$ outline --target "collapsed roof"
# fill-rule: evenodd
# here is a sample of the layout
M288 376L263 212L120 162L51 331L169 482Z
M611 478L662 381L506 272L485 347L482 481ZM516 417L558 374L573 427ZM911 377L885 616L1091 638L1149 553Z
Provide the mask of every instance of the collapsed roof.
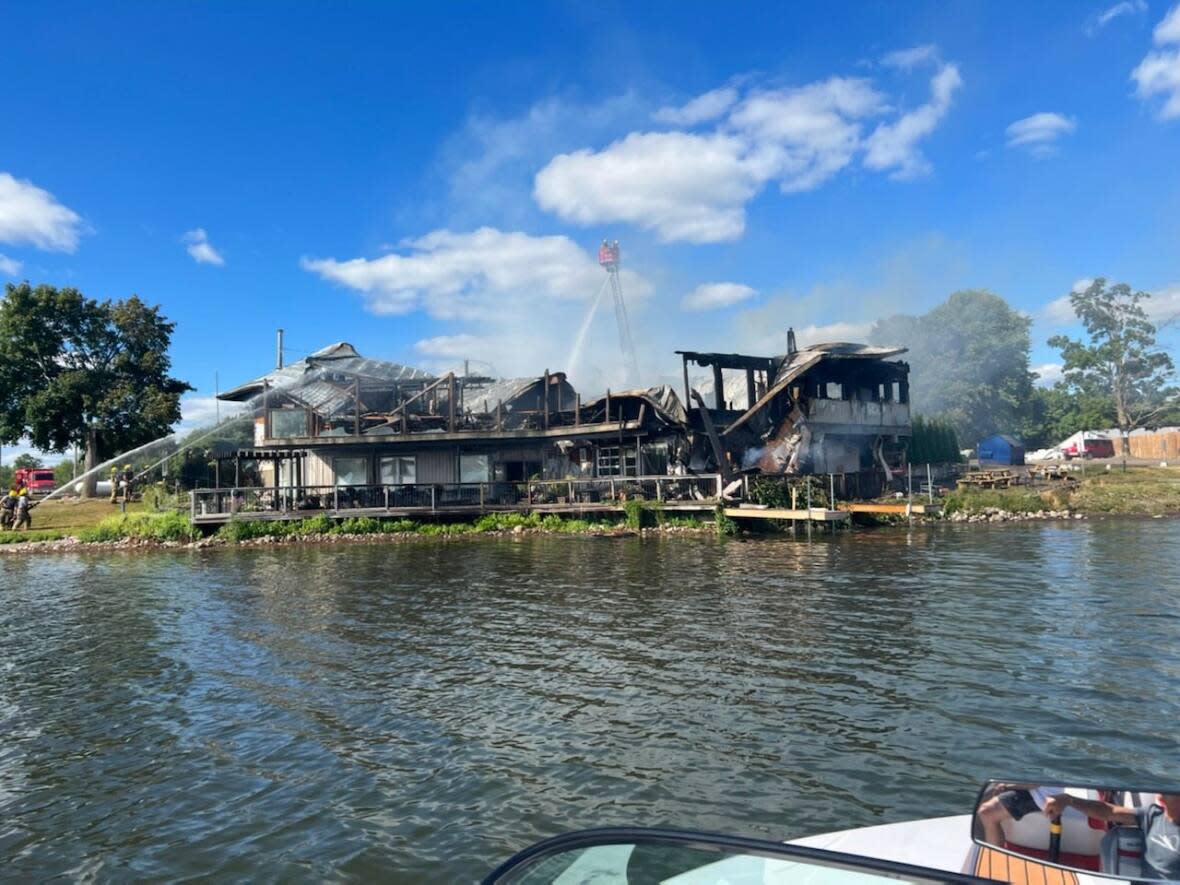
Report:
M337 342L295 362L220 394L217 398L225 401L246 402L268 390L299 388L300 399L320 397L331 399L331 395L326 389L312 390L316 385L335 376L365 379L380 382L422 381L432 380L435 376L424 370L396 363L362 357L348 342Z

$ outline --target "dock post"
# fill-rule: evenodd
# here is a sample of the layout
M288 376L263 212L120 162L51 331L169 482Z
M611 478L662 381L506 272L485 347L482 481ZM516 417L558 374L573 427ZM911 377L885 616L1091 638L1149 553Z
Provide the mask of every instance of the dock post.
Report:
M481 512L485 509L485 484L481 482L479 485L479 503Z
M807 482L806 504L807 508L807 531L808 539L810 540L812 529L811 517L812 499L811 480L809 475Z
M390 508L389 495L389 485L383 486L384 503L384 507L387 512Z
M912 489L912 464L907 461L907 516L908 524L912 526L912 506L913 502Z
M432 513L436 511L436 492L437 486L433 484L431 486L431 509Z
M933 504L934 500L932 480L932 475L931 466L928 462L926 465L928 492L928 503Z

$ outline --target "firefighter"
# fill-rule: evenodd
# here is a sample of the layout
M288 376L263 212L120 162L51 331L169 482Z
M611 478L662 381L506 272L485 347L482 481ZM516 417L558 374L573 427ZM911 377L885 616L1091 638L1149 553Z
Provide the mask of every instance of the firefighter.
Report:
M134 473L130 464L125 464L121 479L122 491L124 504L130 503L132 495L132 489L134 478Z
M110 503L113 504L117 503L118 490L119 486L119 474L116 466L112 466L110 469L110 483L111 487L110 496Z
M13 528L14 531L31 528L31 501L26 489L22 489L18 495L15 506L15 522Z
M15 512L18 496L16 488L12 488L0 501L0 530L6 530L11 528L15 521Z

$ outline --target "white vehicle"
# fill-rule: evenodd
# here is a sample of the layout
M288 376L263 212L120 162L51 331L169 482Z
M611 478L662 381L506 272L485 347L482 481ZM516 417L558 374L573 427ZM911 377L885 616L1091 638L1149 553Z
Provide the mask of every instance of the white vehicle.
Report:
M687 831L632 828L581 831L549 839L515 855L483 880L485 885L761 885L799 882L826 885L885 882L950 883L1012 882L1045 885L1102 885L1180 880L1180 789L1134 789L990 780L981 788L973 813L827 833L783 843Z

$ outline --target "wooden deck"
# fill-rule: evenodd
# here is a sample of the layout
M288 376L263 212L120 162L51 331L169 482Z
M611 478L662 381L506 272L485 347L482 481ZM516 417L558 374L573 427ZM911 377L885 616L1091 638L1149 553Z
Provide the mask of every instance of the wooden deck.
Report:
M941 505L929 503L918 503L908 504L904 502L897 503L893 502L884 503L872 502L837 502L837 509L851 513L857 513L906 516L907 515L938 515L941 511Z
M849 519L849 513L841 510L830 510L822 508L805 508L795 509L785 508L741 507L726 507L724 512L727 517L738 519L765 519L800 522L820 522L827 523L843 521Z
M1039 862L1010 855L981 845L978 856L974 875L1016 885L1078 885L1078 877L1075 873L1055 868Z

